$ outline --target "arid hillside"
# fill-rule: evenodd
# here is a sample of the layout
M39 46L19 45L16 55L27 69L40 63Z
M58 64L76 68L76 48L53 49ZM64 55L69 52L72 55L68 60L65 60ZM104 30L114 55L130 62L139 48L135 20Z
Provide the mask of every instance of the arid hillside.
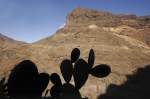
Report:
M109 12L105 12L88 9L76 8L72 12L68 14L65 26L59 30L51 36L43 39L31 44L16 41L2 35L0 35L0 44L2 45L0 48L0 76L4 76L8 75L11 69L20 61L25 59L29 59L36 63L40 71L44 71L49 73L56 72L60 73L59 66L63 59L70 58L70 54L73 48L80 48L82 57L87 60L88 55L90 48L94 49L96 57L95 64L109 64L112 70L111 74L107 77L102 79L96 79L90 76L86 84L81 90L83 97L87 96L90 99L96 99L96 97L105 92L107 87L111 84L121 85L127 79L126 75L133 74L137 69L145 66L146 65L150 64L150 16L146 16L126 15L120 14L116 15Z

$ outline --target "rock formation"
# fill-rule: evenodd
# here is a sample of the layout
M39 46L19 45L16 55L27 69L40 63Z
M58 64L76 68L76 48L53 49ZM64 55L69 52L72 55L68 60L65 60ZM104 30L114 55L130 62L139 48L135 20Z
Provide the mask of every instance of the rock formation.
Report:
M87 59L87 54L91 48L94 49L96 56L95 64L102 64L104 63L110 65L112 69L112 73L106 78L102 79L96 79L90 76L85 86L81 89L81 93L85 96L89 97L89 99L95 99L99 95L105 92L107 87L111 84L119 85L126 81L126 75L132 74L139 68L143 67L148 64L150 64L150 16L142 16L117 14L113 14L109 12L96 11L96 10L80 8L75 8L72 12L68 14L65 26L58 30L55 34L51 36L38 41L31 44L24 43L9 39L1 34L0 37L0 44L2 45L0 48L0 75L3 76L8 75L10 70L19 62L24 59L29 59L36 63L40 71L44 71L50 73L56 72L60 73L59 67L62 60L70 57L70 53L74 47L80 48L82 53L81 53L84 59Z

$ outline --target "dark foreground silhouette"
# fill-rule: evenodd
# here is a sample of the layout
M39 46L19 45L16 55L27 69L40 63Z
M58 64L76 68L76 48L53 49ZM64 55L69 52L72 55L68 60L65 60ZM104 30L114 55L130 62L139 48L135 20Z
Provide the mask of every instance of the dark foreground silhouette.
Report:
M20 99L24 98L25 99L33 98L36 99L41 98L45 98L47 97L42 97L42 94L47 87L50 80L53 84L54 84L50 90L50 95L52 95L47 98L52 99L83 99L79 91L83 86L86 82L90 73L92 75L100 78L108 76L111 71L110 67L109 66L105 64L101 64L93 67L95 59L95 55L93 50L91 49L89 53L88 63L84 59L80 58L80 51L78 48L74 48L71 54L71 59L67 59L63 60L60 66L60 69L65 82L64 84L62 83L60 77L57 73L52 73L49 77L49 74L45 73L39 73L37 67L33 62L29 60L25 60L16 65L14 69L12 70L7 83L5 85L5 79L2 79L0 82L0 98ZM75 85L72 85L70 82L73 76Z
M113 84L108 86L106 93L102 95L99 96L98 99L150 99L150 65L148 65L144 68L139 68L136 73L132 74L134 75L129 75L127 76L128 80L126 82L119 86Z
M36 65L32 62L28 60L25 60L23 61L16 66L12 71L8 80L8 94L10 98L27 97L41 97L42 95L42 93L46 88L49 82L49 74L45 73L40 73L39 75Z

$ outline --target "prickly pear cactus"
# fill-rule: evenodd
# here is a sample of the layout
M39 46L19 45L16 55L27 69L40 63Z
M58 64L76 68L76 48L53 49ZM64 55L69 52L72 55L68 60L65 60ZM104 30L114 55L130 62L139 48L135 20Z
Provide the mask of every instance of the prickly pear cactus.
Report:
M62 87L62 83L60 78L58 74L56 73L52 73L50 77L51 82L55 85L53 86L52 87L50 91L51 96L54 97L59 97L61 93Z
M88 64L90 69L89 72L90 74L96 77L100 77L98 78L102 77L106 77L108 75L110 75L108 74L112 71L111 70L110 66L106 64L102 64L95 66L93 67L95 68L92 68L94 64L95 58L95 54L93 49L91 49L89 53Z
M52 97L57 96L58 96L65 99L66 98L70 96L74 97L81 99L81 96L79 90L86 82L90 73L92 76L100 78L108 76L110 74L111 70L110 66L106 65L107 64L102 64L95 66L94 67L95 58L95 54L93 49L91 49L89 53L88 61L87 63L84 59L80 58L80 50L78 48L74 48L71 53L71 59L67 59L63 60L60 66L60 69L63 77L66 83L62 84L61 81L61 80L58 74L54 73L51 76L51 80L54 85L51 89L51 91L50 92ZM74 79L74 83L75 85L70 84L69 81L70 83L72 76Z
M5 82L5 78L2 78L0 81L0 98L4 98L7 97L7 84Z

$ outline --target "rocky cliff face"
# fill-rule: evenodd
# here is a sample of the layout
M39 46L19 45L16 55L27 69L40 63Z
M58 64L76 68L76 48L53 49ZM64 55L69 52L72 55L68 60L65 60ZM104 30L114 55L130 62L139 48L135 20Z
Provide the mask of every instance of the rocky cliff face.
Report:
M86 28L94 29L99 28L103 29L104 31L116 33L120 35L127 36L127 37L131 37L138 40L143 42L144 43L148 45L150 44L150 39L149 41L150 35L149 36L150 22L150 16L139 16L141 17L134 15L128 15L118 14L120 15L113 14L109 12L101 12L94 10L90 9L76 8L78 9L74 9L67 17L66 24L64 28L57 31L58 32L62 32L66 33L70 31L72 31L77 32Z
M135 15L117 15L107 12L101 12L89 9L78 8L76 9L68 15L67 20L67 25L72 27L73 26L80 26L82 25L87 26L91 25L95 26L102 27L106 30L119 33L119 34L135 38L136 39L140 40L148 44L149 46L149 41L150 35L149 37L150 21L150 16L144 16L138 17Z
M105 92L108 85L113 84L119 85L126 81L126 75L131 74L137 70L138 68L143 67L148 64L150 64L150 17L148 16L138 17L134 15L118 15L107 12L101 12L89 9L77 8L70 13L67 17L66 24L63 28L59 29L53 36L45 38L32 44L27 44L12 42L14 43L7 46L15 45L15 46L7 48L7 50L4 48L0 49L0 67L3 69L0 69L0 74L7 74L15 64L24 59L30 59L37 64L40 71L44 71L49 73L56 72L60 73L59 66L60 62L64 59L70 57L71 50L76 47L81 48L81 54L85 60L87 59L89 50L93 48L96 54L96 60L94 65L104 63L110 65L112 69L112 73L106 78L102 79L97 79L90 77L85 86L81 90L82 94L90 99L95 99L99 95ZM93 90L92 92L89 90ZM0 38L1 39L4 37Z

